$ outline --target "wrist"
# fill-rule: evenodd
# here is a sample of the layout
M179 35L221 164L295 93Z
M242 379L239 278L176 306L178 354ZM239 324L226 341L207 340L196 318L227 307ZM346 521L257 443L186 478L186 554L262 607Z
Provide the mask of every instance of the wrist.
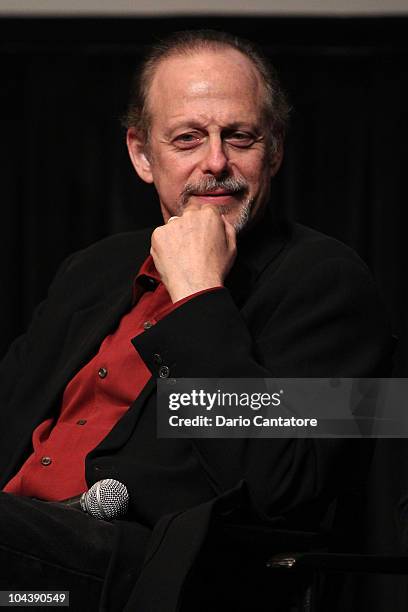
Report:
M215 279L213 280L209 280L205 282L195 283L185 283L171 287L168 287L168 292L173 303L177 302L181 300L189 297L197 293L203 292L209 290L223 287L223 282L219 279Z

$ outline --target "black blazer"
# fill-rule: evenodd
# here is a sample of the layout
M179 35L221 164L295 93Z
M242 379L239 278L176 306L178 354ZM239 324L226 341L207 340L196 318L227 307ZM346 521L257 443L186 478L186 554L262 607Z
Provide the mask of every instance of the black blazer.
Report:
M117 549L109 570L102 609L120 609L129 597L129 610L166 612L177 608L183 582L204 543L212 516L228 512L245 502L253 515L288 529L318 529L331 501L348 482L359 445L346 440L274 439L156 439L155 380L161 365L168 365L172 377L357 377L387 375L391 347L390 334L382 305L366 267L353 251L337 241L300 225L280 225L279 230L266 219L239 242L237 259L224 289L195 297L131 341L152 373L151 381L106 438L86 458L86 476L89 486L103 478L114 477L127 485L130 495L130 510L126 521L117 521ZM131 307L132 280L149 252L150 231L114 235L69 258L62 266L50 289L47 300L38 307L28 333L15 341L0 368L0 472L3 486L18 469L31 450L31 431L42 421L57 412L65 385L98 349L103 339L116 328L122 315ZM140 563L138 523L152 530L142 573L136 581ZM134 571L126 574L122 568L134 565ZM153 356L160 354L161 364Z

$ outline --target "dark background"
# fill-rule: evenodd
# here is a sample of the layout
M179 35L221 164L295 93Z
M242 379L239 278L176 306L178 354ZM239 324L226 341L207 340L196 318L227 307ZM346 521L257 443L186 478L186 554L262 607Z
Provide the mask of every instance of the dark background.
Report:
M338 238L355 248L371 268L386 304L394 331L400 337L395 362L395 375L408 376L408 287L407 193L408 167L408 115L407 44L408 18L208 18L0 19L1 86L0 91L0 150L1 178L0 273L2 282L0 352L26 327L36 304L44 297L49 283L63 257L109 234L161 223L155 193L136 177L127 158L119 116L125 110L132 73L147 45L162 34L178 29L216 26L257 41L279 69L293 108L284 165L273 186L274 205L289 210L298 220ZM371 548L388 553L399 548L394 519L396 500L408 484L406 441L393 440L380 443L370 485L372 505L368 514ZM405 610L408 606L406 582L389 578L370 586L370 605L364 610Z
M43 297L59 262L68 254L108 234L161 222L155 196L135 175L127 159L119 117L126 107L131 75L146 47L154 38L172 30L193 27L220 27L256 40L277 65L293 106L285 163L274 185L275 206L284 206L301 221L334 236L353 246L371 267L385 299L395 331L400 338L395 371L402 376L408 372L408 353L406 345L408 293L407 289L408 255L406 228L408 161L408 113L407 44L408 18L317 19L313 18L179 18L163 19L0 19L1 86L0 91L1 210L0 241L2 252L0 260L2 285L0 351L28 324L33 308Z

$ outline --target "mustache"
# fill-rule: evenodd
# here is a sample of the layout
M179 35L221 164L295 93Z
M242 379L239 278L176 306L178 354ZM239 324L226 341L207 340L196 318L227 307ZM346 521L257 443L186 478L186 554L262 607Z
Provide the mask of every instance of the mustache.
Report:
M185 185L180 197L181 206L185 205L191 195L202 195L221 189L233 194L238 193L245 193L248 189L248 183L243 178L227 177L223 179L218 179L212 176L204 177L195 183L189 183Z

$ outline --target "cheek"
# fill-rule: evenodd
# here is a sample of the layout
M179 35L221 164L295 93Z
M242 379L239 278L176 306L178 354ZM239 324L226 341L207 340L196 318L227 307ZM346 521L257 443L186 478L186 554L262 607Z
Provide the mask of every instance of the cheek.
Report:
M269 166L266 161L264 152L254 151L250 157L246 159L236 159L234 164L239 172L251 185L253 187L257 188L257 186L265 181L265 178L269 177Z
M195 165L192 160L182 159L176 156L167 156L162 159L157 159L157 174L158 178L162 184L166 183L171 191L172 190L183 189L185 184L187 183L194 171Z
M252 167L245 177L248 182L249 182L251 190L257 192L262 190L269 185L270 176L269 169L261 166Z
M177 214L178 207L181 194L189 180L189 175L184 172L183 173L179 167L173 167L171 166L161 167L154 177L154 182L156 189L159 193L161 201L166 207L171 214Z

